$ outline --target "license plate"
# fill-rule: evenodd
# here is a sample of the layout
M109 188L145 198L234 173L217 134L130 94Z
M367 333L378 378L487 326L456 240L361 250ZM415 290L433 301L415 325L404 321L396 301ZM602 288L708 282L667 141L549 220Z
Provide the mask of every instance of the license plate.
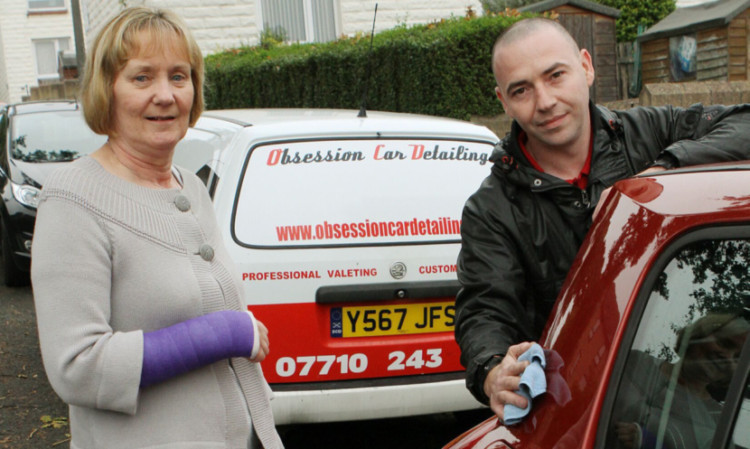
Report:
M330 312L331 324L331 336L338 338L384 336L430 333L453 331L455 323L455 304L451 301L425 303L389 305L374 305L350 307L340 307L332 308Z

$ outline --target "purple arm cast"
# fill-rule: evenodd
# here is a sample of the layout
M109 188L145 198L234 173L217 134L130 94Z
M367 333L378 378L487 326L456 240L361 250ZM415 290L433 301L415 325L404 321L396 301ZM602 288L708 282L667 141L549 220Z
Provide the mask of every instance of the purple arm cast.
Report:
M225 310L201 316L161 329L144 334L144 351L142 372L140 385L143 387L161 382L223 359L234 357L251 357L254 339L254 323L249 314L243 311Z

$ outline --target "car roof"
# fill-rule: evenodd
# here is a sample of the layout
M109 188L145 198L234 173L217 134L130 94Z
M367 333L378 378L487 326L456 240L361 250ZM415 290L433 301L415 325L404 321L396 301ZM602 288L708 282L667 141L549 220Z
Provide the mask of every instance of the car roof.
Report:
M631 180L619 181L622 187L620 191L640 206L658 215L665 216L688 216L706 214L715 214L724 211L734 210L743 205L746 209L750 204L747 194L747 180L750 169L750 161L693 166L655 173L650 173L646 176L658 184L658 191L646 192L641 183L636 187L628 187L638 182Z
M358 118L359 111L346 109L304 108L248 108L246 109L225 109L204 111L204 116L224 118L233 120L237 123L245 126L273 124L282 122L287 123L291 121L299 122L316 121L326 121ZM401 119L405 117L452 121L457 120L440 117L434 117L416 114L380 111L367 111L364 118L383 119Z
M359 131L364 133L369 132L385 132L401 134L428 132L436 137L460 134L474 134L475 136L497 140L496 136L485 127L461 120L442 117L405 113L377 111L367 111L366 117L358 117L359 111L340 109L299 109L270 108L266 109L230 109L205 111L202 115L201 119L218 119L233 123L242 127L262 127L272 133L289 136L297 134L309 134L316 131L322 133Z
M76 110L80 108L80 105L74 100L52 100L48 101L35 101L10 104L6 106L11 114L21 114L42 112Z

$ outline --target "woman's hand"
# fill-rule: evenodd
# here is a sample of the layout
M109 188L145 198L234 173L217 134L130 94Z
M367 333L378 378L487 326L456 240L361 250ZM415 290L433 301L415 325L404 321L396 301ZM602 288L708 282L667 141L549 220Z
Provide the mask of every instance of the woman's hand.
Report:
M256 320L258 332L257 338L259 339L259 348L258 352L256 356L250 360L254 362L259 362L263 361L269 352L269 342L268 331L265 325L260 321Z
M629 422L619 422L615 424L615 432L618 438L624 447L628 449L638 449L641 444L641 434L639 426L635 423Z

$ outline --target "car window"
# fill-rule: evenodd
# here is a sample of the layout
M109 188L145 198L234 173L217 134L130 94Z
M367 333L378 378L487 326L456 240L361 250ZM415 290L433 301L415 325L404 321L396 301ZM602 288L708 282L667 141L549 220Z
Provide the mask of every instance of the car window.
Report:
M706 449L710 447L726 397L727 389L735 371L740 353L750 330L747 313L748 299L750 244L747 240L706 240L689 244L680 250L660 274L650 294L627 357L607 431L607 448L641 448Z
M103 145L108 137L95 134L86 124L80 111L55 111L13 115L11 127L10 146L11 157L16 160L38 163L47 162L66 162L91 153Z
M365 245L411 243L427 243L457 241L460 237L460 219L464 202L490 172L488 159L493 147L490 142L418 139L362 139L279 142L254 147L248 159L237 199L233 227L234 238L241 245L263 247Z
M218 158L221 148L220 138L215 133L192 127L187 130L186 135L176 146L173 158L173 164L189 170L194 173L198 172L205 167L210 167L210 164ZM207 184L207 179L201 179Z

